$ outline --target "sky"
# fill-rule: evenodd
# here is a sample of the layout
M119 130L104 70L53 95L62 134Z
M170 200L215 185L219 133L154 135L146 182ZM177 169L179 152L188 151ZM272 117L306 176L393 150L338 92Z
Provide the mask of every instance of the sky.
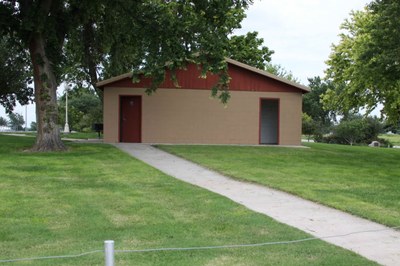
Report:
M323 76L326 68L325 62L328 58L331 51L331 45L339 42L340 26L349 15L352 10L361 10L372 0L254 0L254 4L247 11L247 17L242 23L242 29L236 31L235 34L244 34L250 31L257 31L260 37L264 39L264 45L276 52L272 56L272 63L279 64L287 70L292 72L304 85L308 85L307 78L311 78L315 76Z
M264 45L276 52L272 56L272 64L279 64L287 70L292 72L294 76L299 79L302 84L308 85L307 78L311 78L317 76L323 76L326 68L325 62L328 58L331 51L331 45L339 41L340 26L349 15L352 10L359 10L363 9L365 5L371 2L371 0L255 0L246 12L247 16L242 23L242 28L233 32L237 35L245 34L250 31L257 31L260 37L264 39ZM31 104L26 108L27 112L27 124L29 128L31 122L36 120L35 111L35 106ZM15 111L20 114L25 118L25 107L18 106ZM0 116L7 118L4 109L0 106Z

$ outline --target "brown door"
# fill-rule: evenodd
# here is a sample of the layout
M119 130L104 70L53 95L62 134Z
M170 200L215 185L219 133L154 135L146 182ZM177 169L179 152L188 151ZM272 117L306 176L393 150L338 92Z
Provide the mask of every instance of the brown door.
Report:
M120 99L120 142L132 142L136 143L141 142L141 96L121 96Z

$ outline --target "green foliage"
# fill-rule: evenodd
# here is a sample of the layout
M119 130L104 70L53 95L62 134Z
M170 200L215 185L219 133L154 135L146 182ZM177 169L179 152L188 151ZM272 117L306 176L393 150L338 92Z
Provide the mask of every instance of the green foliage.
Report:
M38 123L39 127L35 150L57 150L62 147L58 132L54 129L57 115L55 110L57 85L63 80L78 83L78 87L91 87L101 97L101 91L94 87L98 80L130 71L152 77L153 83L147 91L150 95L164 79L166 70L174 71L185 67L189 61L201 65L203 74L210 73L218 74L222 77L214 87L213 94L225 103L229 98L227 71L227 64L224 59L227 54L228 37L240 24L245 15L244 11L252 1L242 0L182 1L178 0L164 1L143 0L139 1L117 1L105 0L93 1L89 0L55 1L47 0L26 1L2 0L0 4L0 34L11 36L22 48L24 53L29 49L30 63L20 67L33 66L36 98ZM44 142L43 134L47 134L46 139L53 138L51 142ZM10 45L6 46L12 50Z
M245 35L236 36L232 36L229 41L228 53L227 56L232 59L236 60L254 67L264 70L267 63L271 61L271 55L275 52L264 45L263 47L264 39L262 38L258 38L258 32L254 31L255 32L249 32Z
M333 84L329 81L325 81L318 77L308 79L309 83L308 87L312 90L308 93L303 95L303 112L310 116L313 120L321 124L323 128L323 132L327 132L332 124L332 121L335 120L335 116L333 112L324 109L321 98L327 90L333 87Z
M267 63L265 66L265 70L270 73L276 75L276 76L284 78L288 80L296 83L300 83L300 81L294 76L292 72L287 70L282 66L278 64Z
M307 135L308 141L310 140L311 136L317 133L317 130L318 126L317 122L312 119L312 117L305 113L303 113L302 116L302 134Z
M30 131L37 131L37 123L33 121L32 121L30 125Z
M7 126L8 124L8 122L6 118L2 117L0 117L0 126Z
M23 105L27 104L31 99L32 101L33 90L31 86L28 85L32 83L31 76L30 65L27 59L28 57L26 51L22 49L19 44L8 35L3 35L0 39L0 62L2 62L0 65L0 104L5 108L7 112L12 112L17 102Z
M210 72L221 75L221 81L215 85L216 91L215 95L223 101L227 100L227 95L226 85L229 80L224 79L222 74L226 72L226 64L223 58L227 56L228 36L234 29L239 27L241 21L244 17L244 10L251 1L244 0L197 2L183 1L127 1L116 4L112 1L102 0L102 5L88 1L84 2L86 10L81 10L80 18L69 35L66 47L67 54L65 78L73 82L77 80L85 81L78 86L93 85L99 80L131 71L152 77L153 85L146 91L150 94L154 92L159 84L164 80L166 67L173 72L177 69L184 68L188 62L194 62L201 65L204 73ZM77 9L84 9L78 5Z
M373 117L369 116L364 118L364 123L365 121L366 127L364 132L365 134L365 138L364 142L368 144L369 143L375 140L378 140L378 136L383 132L383 124L377 117Z
M345 113L351 111L356 111L360 108L365 108L369 114L379 103L383 105L382 114L386 116L392 123L397 124L400 119L400 66L398 57L400 46L397 36L400 36L400 3L396 0L375 0L362 11L352 12L350 20L345 21L342 25L343 32L339 44L333 46L332 52L327 62L328 66L327 75L338 87L334 89L329 89L324 97L324 101L327 109Z
M76 88L68 92L68 119L69 125L71 130L82 132L90 132L94 123L101 123L103 119L102 103L99 98L93 90L89 90L84 88L80 88ZM60 115L59 119L59 123L62 127L65 123L65 94L59 99L58 106Z
M300 83L300 81L289 71L280 65L271 63L271 55L275 52L264 45L263 47L264 39L262 38L258 38L258 32L254 31L255 32L249 32L245 35L236 36L232 36L229 41L228 53L228 57L241 62L260 69L293 82Z
M12 129L16 131L23 130L23 126L25 122L23 116L17 113L9 113L8 115L9 119L8 126Z
M347 144L351 145L356 144L368 144L375 140L379 140L378 136L383 130L383 125L378 118L374 117L364 117L360 115L356 114L347 114L340 122L340 123L333 128L333 133L330 135L321 139L320 141L323 142L341 144Z
M342 142L349 143L347 144L352 145L358 143L359 143L364 139L366 138L366 126L363 120L361 119L350 119L352 120L347 120L341 121L339 125L338 125L334 128L334 132L333 134L340 144L340 142Z
M396 124L390 123L386 121L385 122L383 126L385 132L391 132L397 134L395 133L399 134L400 132L400 123Z

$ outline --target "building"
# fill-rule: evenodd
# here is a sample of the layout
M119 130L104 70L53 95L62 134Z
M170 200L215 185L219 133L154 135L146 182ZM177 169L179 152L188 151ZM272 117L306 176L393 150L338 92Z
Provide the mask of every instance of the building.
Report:
M214 75L209 75L205 78L200 78L200 71L196 65L190 63L185 70L178 70L176 74L180 86L176 87L169 77L168 72L165 80L154 94L149 97L145 92L145 88L149 87L151 80L143 77L138 83L132 83L132 75L128 73L99 82L97 86L104 91L104 141L109 143L128 142L188 144L262 144L301 145L302 95L310 90L306 87L295 83L231 59L227 59L229 73L231 80L229 85L231 94L231 98L226 106L222 104L216 99L210 97L210 90L219 78Z

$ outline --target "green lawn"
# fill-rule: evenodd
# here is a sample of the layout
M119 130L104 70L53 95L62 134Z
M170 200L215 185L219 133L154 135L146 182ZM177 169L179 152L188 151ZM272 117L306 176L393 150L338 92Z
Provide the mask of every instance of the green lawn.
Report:
M398 134L390 134L392 135L386 134L382 134L384 135L379 135L379 138L385 139L389 141L394 145L396 146L400 146L400 135Z
M74 132L76 133L72 133L66 134L62 133L61 136L63 138L81 139L97 139L98 137L98 133L96 132ZM101 133L100 138L104 137L103 136Z
M98 137L98 133L96 132L73 132L75 133L71 133L65 134L66 133L61 133L61 137L63 138L80 139L97 139ZM26 132L22 131L17 131L19 132L12 132L12 134L26 135L29 136L36 136L36 132L29 132L31 131ZM0 133L0 135L4 134L7 135L7 133ZM102 135L99 137L102 138Z
M69 151L62 153L30 153L25 151L35 139L0 135L0 259L73 254L94 250L102 249L104 240L113 239L117 250L168 247L184 247L266 242L308 238L308 234L276 222L268 217L253 212L223 197L174 179L130 157L111 146L103 144L84 144L68 143ZM147 253L116 253L116 265L376 265L353 253L320 241L310 241L295 244L213 250L153 252ZM78 258L14 263L12 265L103 265L103 253L97 253Z
M250 181L289 192L314 201L366 218L391 226L400 226L400 149L390 149L363 147L354 147L342 145L318 144L309 143L305 145L311 148L255 147L225 146L160 146L165 150L203 165L237 179Z

